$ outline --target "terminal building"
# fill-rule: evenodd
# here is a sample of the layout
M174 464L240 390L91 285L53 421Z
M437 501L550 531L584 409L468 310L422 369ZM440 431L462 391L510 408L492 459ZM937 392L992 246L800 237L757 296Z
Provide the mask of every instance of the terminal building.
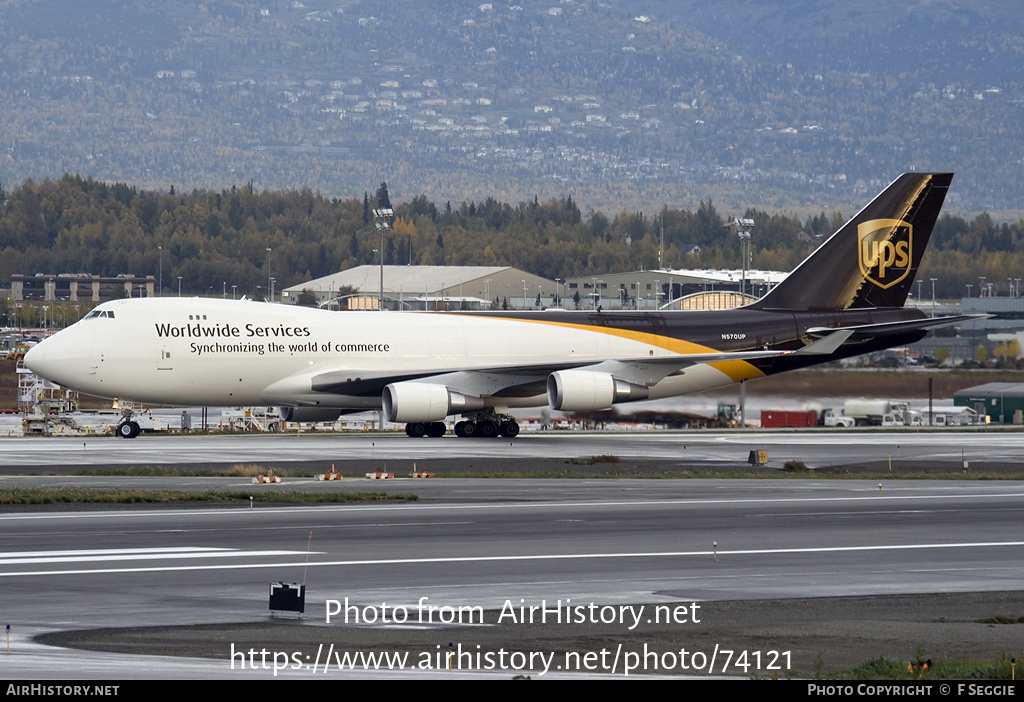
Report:
M958 301L939 301L934 305L928 300L908 300L908 306L916 306L926 314L937 316L961 314L987 314L992 316L962 324L958 336L929 334L926 338L912 345L912 350L923 356L935 357L938 349L944 349L952 363L969 362L979 360L979 347L985 347L985 356L989 357L998 349L999 345L1016 339L1020 348L1024 349L1024 298L1014 296L963 297Z
M37 274L33 276L17 274L11 276L11 298L16 304L30 299L45 302L67 301L72 302L98 302L121 297L152 297L154 293L155 278L151 275L147 276L122 275L114 277L105 277L86 274Z

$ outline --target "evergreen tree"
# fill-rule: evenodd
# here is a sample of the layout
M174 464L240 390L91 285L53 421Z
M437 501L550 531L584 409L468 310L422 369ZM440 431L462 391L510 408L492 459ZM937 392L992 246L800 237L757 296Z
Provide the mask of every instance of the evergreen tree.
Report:
M390 199L386 182L382 182L376 192L377 208L393 208Z

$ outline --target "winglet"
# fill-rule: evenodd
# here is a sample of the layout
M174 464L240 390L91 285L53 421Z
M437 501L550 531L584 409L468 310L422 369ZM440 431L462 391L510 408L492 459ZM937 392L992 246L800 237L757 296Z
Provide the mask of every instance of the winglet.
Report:
M833 353L853 334L853 330L839 330L794 352L793 355L829 355Z

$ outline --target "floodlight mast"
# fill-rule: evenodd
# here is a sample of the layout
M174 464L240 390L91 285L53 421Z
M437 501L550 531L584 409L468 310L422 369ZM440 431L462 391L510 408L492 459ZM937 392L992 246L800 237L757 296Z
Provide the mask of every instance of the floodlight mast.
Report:
M394 212L392 208L380 208L372 210L375 225L379 232L381 241L380 246L380 272L379 295L378 309L383 312L384 308L383 276L384 274L384 240L385 234L390 228L390 223L394 216Z
M740 290L741 296L745 295L746 279L746 273L748 264L751 235L750 231L755 225L754 220L749 218L734 218L730 223L725 226L736 231L741 243L742 269L741 287Z

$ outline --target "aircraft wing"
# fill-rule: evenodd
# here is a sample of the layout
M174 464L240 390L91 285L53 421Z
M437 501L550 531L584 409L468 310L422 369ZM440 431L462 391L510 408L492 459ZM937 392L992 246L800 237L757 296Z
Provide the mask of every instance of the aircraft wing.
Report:
M576 370L609 375L613 378L633 385L649 387L666 377L696 364L758 359L794 355L826 355L835 352L854 332L847 330L836 330L813 343L796 350L752 350L733 352L713 352L652 357L611 359L600 361L590 359L572 362L525 364L451 371L396 374L392 372L353 370L312 370L285 379L268 388L268 394L283 401L289 396L303 398L298 404L320 404L313 398L331 395L354 397L379 397L388 385L410 381L420 381L443 386L449 390L473 397L526 397L544 393L548 377L553 373Z

